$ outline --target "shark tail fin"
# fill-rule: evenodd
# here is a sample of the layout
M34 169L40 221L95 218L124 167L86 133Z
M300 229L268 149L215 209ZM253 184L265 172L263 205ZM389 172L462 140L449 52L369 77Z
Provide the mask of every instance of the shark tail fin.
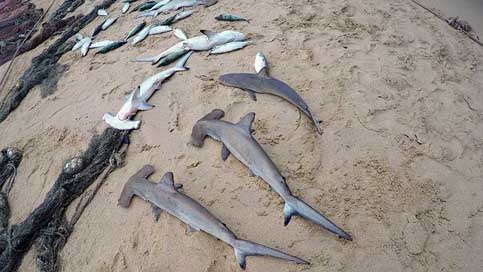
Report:
M298 264L309 264L308 262L302 259L272 248L246 240L236 240L233 245L237 261L241 268L244 269L246 268L246 256L268 256L294 262Z
M202 118L194 125L191 136L191 143L195 146L202 146L205 138L207 135L205 128L200 122L202 121L211 120L217 120L221 119L224 115L224 111L219 109L214 109L214 110L206 115Z
M134 187L133 185L141 178L148 178L153 172L154 174L154 167L151 165L144 165L143 167L132 176L131 176L126 184L125 184L118 202L119 206L127 208L130 204L131 200L135 193Z
M352 237L347 233L332 222L327 218L318 212L303 201L293 196L286 200L283 212L284 212L284 226L288 225L290 221L292 216L298 215L311 221L342 238L347 240L352 241Z
M176 63L174 68L180 71L190 70L189 69L189 68L185 66L186 64L186 63L193 53L193 51L189 51L189 52L182 56Z

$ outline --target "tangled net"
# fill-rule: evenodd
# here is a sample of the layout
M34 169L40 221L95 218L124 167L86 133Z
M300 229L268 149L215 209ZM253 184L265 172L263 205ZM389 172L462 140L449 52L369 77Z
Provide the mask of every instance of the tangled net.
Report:
M97 6L88 14L77 20L51 45L38 56L33 59L31 65L23 74L15 85L9 91L7 95L0 104L0 122L4 121L12 111L16 109L32 88L41 83L48 77L52 69L57 69L57 62L63 54L70 50L74 43L66 41L69 39L93 20L97 17L97 9L106 9L112 5L116 0L104 0L101 4ZM71 8L75 6L78 1L69 1L74 4L68 5ZM60 15L63 12L58 11Z
M44 200L24 221L18 224L7 226L0 231L0 272L16 271L24 255L36 240L39 253L37 260L39 271L56 271L58 267L57 262L57 254L64 244L74 225L77 221L86 205L91 201L97 190L110 172L114 170L118 165L116 158L124 144L129 132L108 128L99 136L94 136L84 154L69 161L74 163L67 163ZM102 173L104 173L94 191L87 195L87 200L81 201L72 219L69 223L65 218L65 211L74 200L83 194L86 189L98 179ZM0 206L4 201L4 207L8 207L6 200L0 199Z

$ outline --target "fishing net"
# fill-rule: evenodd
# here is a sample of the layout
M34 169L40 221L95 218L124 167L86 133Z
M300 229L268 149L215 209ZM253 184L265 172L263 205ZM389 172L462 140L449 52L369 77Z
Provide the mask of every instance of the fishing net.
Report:
M31 89L39 84L48 77L52 69L57 69L57 66L55 65L62 55L71 49L74 43L66 41L96 18L98 9L106 9L112 5L116 0L104 0L101 4L97 6L88 14L76 21L51 45L38 56L33 59L31 65L23 74L14 86L11 88L6 96L0 104L0 122L4 121L12 111L16 109L24 98L27 96ZM68 7L72 7L75 5L73 4Z
M12 58L18 46L24 38L32 29L43 13L42 9L37 9L35 5L31 3L19 0L7 0L3 1L0 1L0 65L6 62Z
M58 267L57 262L57 254L64 244L68 236L72 231L73 226L102 183L100 181L95 189L85 196L78 206L70 223L65 218L65 211L74 200L83 194L90 185L100 178L102 182L106 179L108 174L118 166L119 152L124 143L129 132L108 128L100 135L93 137L88 148L82 155L67 162L45 199L26 219L18 224L7 226L0 234L0 272L15 271L25 254L36 240L39 253L37 260L39 271L56 271Z

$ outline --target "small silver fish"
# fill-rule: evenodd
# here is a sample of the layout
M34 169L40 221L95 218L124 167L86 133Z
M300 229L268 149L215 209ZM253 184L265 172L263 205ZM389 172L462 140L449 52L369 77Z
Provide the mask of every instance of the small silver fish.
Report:
M238 41L234 42L231 42L221 45L213 47L210 51L209 54L220 54L235 51L243 48L248 45L252 43L251 41Z
M150 25L148 26L147 26L138 33L133 39L131 44L134 45L140 42L146 38L149 34L150 29L154 26Z
M129 9L130 5L130 3L124 3L121 10L122 14L126 13Z
M258 52L256 55L255 59L254 66L256 73L258 73L263 69L265 68L266 69L268 68L268 64L266 58L262 53Z
M108 52L118 48L127 43L127 41L126 40L122 40L120 41L116 41L105 46L99 49L95 54L104 54Z
M179 28L175 29L174 28L173 32L176 37L182 40L187 40L188 38L187 34L181 29Z
M92 38L86 37L84 42L81 47L80 52L81 50L81 55L82 57L86 56L89 50L90 45L92 41L91 39Z
M108 28L114 23L117 21L118 17L112 17L114 18L110 18L106 19L106 20L102 25L102 30L106 30Z
M188 50L181 48L180 49L176 51L169 54L165 57L160 60L157 66L158 67L164 66L169 64L178 59L188 52ZM152 63L153 65L156 63Z
M164 0L159 2L148 10L152 11L155 10L156 10L160 8L170 2L172 0Z
M107 11L103 9L99 9L97 12L97 15L100 16L107 16L108 14L108 12Z
M172 23L178 22L179 21L192 15L195 11L193 10L185 10L187 11L183 11L176 14Z
M149 31L149 35L154 35L163 33L171 31L172 29L171 27L162 25L163 26L156 26L152 27Z
M143 22L137 25L130 30L127 35L125 39L127 40L128 39L135 35L145 27L146 23L144 20Z
M85 41L87 40L83 38L77 42L73 47L71 51L74 51L80 49Z
M102 31L102 27L103 25L106 21L105 19L101 24L97 25L93 30L91 36L93 38L99 33Z
M135 18L150 17L154 17L158 16L160 12L158 10L155 10L151 11L145 12L141 14L136 16Z
M89 48L92 49L97 48L101 48L107 46L111 44L116 43L116 41L106 40L102 40L104 41L100 41L92 43L91 44Z
M215 19L221 21L228 21L232 22L237 21L244 21L249 22L249 20L240 16L231 14L221 14L217 16L216 15Z

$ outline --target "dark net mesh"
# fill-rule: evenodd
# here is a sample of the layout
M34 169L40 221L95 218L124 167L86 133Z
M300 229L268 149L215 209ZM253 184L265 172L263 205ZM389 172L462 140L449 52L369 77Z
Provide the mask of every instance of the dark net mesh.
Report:
M33 242L37 240L37 247L39 254L37 261L40 271L57 271L57 252L63 245L72 230L73 225L65 220L65 211L69 205L85 191L108 167L118 165L114 161L129 132L108 128L99 136L94 136L84 154L72 160L77 163L66 164L53 186L42 203L21 223L8 226L0 233L0 272L15 271L21 261L23 256L30 248ZM8 214L8 204L5 204L6 210Z
M116 0L104 0L101 4L97 6L88 14L77 20L51 45L38 56L33 59L31 65L23 74L15 85L9 91L7 95L0 104L0 122L3 122L13 110L17 108L21 102L28 94L32 88L39 84L48 77L52 69L57 69L57 62L61 56L72 48L73 44L74 43L66 41L69 39L97 17L97 9L106 9L113 4ZM69 5L71 8L73 5Z

